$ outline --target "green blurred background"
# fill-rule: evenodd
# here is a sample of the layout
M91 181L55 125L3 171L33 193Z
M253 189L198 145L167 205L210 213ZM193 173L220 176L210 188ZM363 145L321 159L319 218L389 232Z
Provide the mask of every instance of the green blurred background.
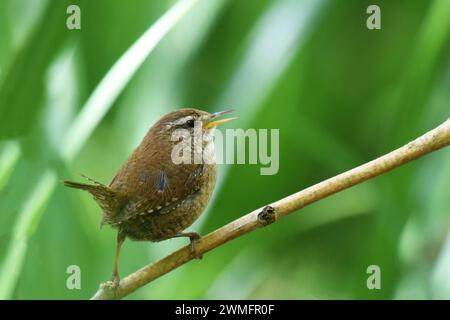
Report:
M231 107L240 118L226 128L280 128L280 165L278 175L260 176L260 165L221 165L219 182L209 209L191 229L205 234L254 209L384 154L445 121L450 113L450 0L395 1L281 0L191 0L180 15L168 22L174 25L152 51L137 39L149 29L150 35L157 35L165 25L154 23L174 5L175 1L145 0L122 1L116 0L0 0L0 299L87 299L110 276L115 248L115 231L109 228L98 229L101 211L89 195L62 187L61 179L80 179L79 172L107 183L150 127L161 115L181 107L197 107L211 112ZM435 299L450 298L450 150L446 148L381 177L332 196L265 228L239 238L168 274L128 296L140 299L229 299L233 298L304 299L393 299L412 298ZM186 239L173 239L160 243L125 242L120 273L124 276L186 244ZM367 7L371 4L380 5L382 30L366 29ZM67 7L72 3L81 7L81 30L66 29ZM66 289L67 267L74 264L81 267L81 290ZM375 264L381 267L381 290L367 290L367 266ZM126 53L118 69L116 63L126 52L141 53L142 61Z

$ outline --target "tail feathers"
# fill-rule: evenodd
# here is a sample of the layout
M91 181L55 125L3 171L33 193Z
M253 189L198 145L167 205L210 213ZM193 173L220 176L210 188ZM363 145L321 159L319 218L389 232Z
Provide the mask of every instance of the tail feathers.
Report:
M65 180L64 183L65 186L73 188L80 189L88 191L92 190L98 186L96 186L83 183L73 182L75 181L69 181Z
M71 188L80 189L89 192L104 211L105 215L103 218L107 220L102 223L108 222L108 218L116 216L121 209L124 205L125 198L109 188L109 187L89 179L91 181L95 183L95 185L82 183L71 181L64 181L64 185Z
M64 185L68 187L80 189L85 190L89 192L94 191L94 190L99 188L100 187L106 189L110 189L104 185L103 184L92 179L82 174L81 175L81 176L90 182L94 183L94 185L91 184L81 183L66 180L64 181Z
M82 183L71 181L64 181L64 185L68 187L79 189L87 191L92 194L99 204L103 207L103 204L105 204L112 201L115 197L116 193L106 186L105 185L95 184L96 185Z

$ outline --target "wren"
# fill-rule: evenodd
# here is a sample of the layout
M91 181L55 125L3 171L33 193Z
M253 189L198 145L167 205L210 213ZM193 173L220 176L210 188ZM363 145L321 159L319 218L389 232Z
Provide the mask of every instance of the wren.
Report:
M162 117L148 132L141 143L119 170L108 186L86 177L90 183L63 181L66 186L87 191L92 195L103 211L101 225L108 224L118 230L117 239L117 248L111 281L114 288L120 283L119 270L119 259L121 247L125 239L156 242L176 237L189 237L192 253L196 258L195 243L200 237L196 232L182 232L198 218L205 208L214 189L216 178L216 161L198 161L184 162L174 161L174 149L179 142L175 137L176 130L189 135L194 142L187 144L188 151L194 153L200 149L214 151L213 130L218 125L236 118L213 120L219 116L232 110L211 113L191 108L185 108L170 113ZM195 135L201 133L200 148L196 145Z

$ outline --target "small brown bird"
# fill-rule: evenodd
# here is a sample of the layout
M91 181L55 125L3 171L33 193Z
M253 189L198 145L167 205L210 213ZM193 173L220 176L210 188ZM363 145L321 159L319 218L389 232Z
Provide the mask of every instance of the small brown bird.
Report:
M121 168L108 186L87 178L92 183L88 184L69 181L63 181L66 186L85 190L92 194L94 198L103 210L101 225L107 223L118 230L116 256L111 280L115 288L120 282L118 267L121 245L126 238L156 242L175 237L190 237L192 251L195 257L195 241L201 237L195 232L182 232L198 218L207 205L215 185L216 177L216 165L213 155L214 151L213 132L217 125L234 119L211 120L232 110L211 113L187 107L170 113L160 119L148 132L141 143ZM208 161L197 156L210 151ZM184 150L184 161L180 162L180 154Z

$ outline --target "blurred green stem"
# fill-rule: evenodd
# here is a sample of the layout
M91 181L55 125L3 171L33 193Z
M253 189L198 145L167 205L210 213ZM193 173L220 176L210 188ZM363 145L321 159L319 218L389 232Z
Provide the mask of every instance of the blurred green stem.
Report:
M21 152L19 144L15 141L7 142L0 148L0 192L6 184L9 179L10 175L16 164Z
M291 195L262 208L257 209L201 238L196 245L196 254L201 255L218 247L238 237L274 222L278 219L322 199L380 175L420 157L444 147L450 145L450 118L447 121L413 141L383 156ZM114 291L106 285L102 285L92 299L96 300L111 299L119 299L124 297L150 282L186 263L194 258L189 244L166 257L154 263L144 267L123 279Z
M33 192L25 203L15 223L11 241L4 258L4 262L0 271L0 299L6 299L10 298L23 265L26 254L28 240L37 227L38 223L47 203L51 196L57 181L55 173L49 170L41 176L38 184Z

